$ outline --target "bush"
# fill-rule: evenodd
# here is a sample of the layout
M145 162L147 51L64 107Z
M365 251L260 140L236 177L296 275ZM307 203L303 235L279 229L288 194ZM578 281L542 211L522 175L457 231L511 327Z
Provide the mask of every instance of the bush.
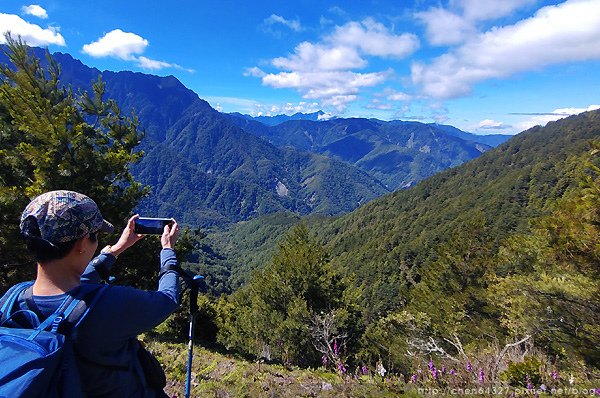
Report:
M526 356L522 362L515 363L513 362L509 362L507 370L500 374L501 379L508 382L512 387L519 387L532 388L532 386L538 386L542 384L542 371L543 363L538 358L531 356Z

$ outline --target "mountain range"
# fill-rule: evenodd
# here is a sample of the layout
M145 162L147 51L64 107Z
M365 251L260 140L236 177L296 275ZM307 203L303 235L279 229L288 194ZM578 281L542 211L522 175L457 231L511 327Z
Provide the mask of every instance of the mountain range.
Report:
M242 114L238 112L230 113L231 116L245 118L245 119L257 121L268 126L273 126L292 120L308 120L315 121L328 120L335 117L331 116L320 110L320 111L308 113L304 113L298 112L292 115L281 114L272 116L267 116L263 115L257 116L253 116L245 114Z
M338 159L355 166L381 181L392 191L402 188L406 188L427 177L445 169L456 166L476 157L491 147L472 140L472 134L462 132L464 138L458 137L456 132L449 134L437 126L415 122L393 121L387 122L375 119L353 118L338 118L325 121L303 120L290 120L270 126L245 117L230 115L233 122L245 130L265 139L278 147L290 146L299 150L314 152Z
M220 113L172 76L161 77L142 73L101 71L88 67L70 55L57 52L51 55L61 66L61 82L75 90L90 90L91 83L99 78L106 84L105 97L114 99L126 115L134 111L145 133L140 148L145 154L141 161L132 167L132 172L138 181L151 187L151 195L140 203L139 212L154 216L173 216L185 223L198 226L227 224L279 211L291 211L301 215L314 214L338 215L351 211L375 198L400 188L408 187L420 180L447 168L456 166L478 156L490 148L485 144L462 138L448 132L449 128L413 122L386 122L370 119L337 119L317 121L322 114L291 116L283 123L270 125L247 117ZM32 48L33 53L45 63L44 49ZM1 53L0 62L7 63L5 55Z

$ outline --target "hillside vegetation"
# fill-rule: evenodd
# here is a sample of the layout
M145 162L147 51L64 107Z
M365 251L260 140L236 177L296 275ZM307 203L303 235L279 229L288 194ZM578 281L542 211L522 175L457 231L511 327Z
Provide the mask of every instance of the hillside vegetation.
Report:
M580 157L590 150L590 142L600 135L600 112L596 111L550 123L544 128L537 127L522 133L507 142L464 165L440 173L426 180L409 190L396 192L364 206L352 213L319 227L319 235L331 253L333 263L356 274L364 285L374 307L389 300L391 307L401 304L400 287L408 281L419 277L419 269L425 263L436 259L436 253L430 249L441 243L455 241L465 226L474 220L483 220L487 237L495 246L510 233L528 232L532 219L548 212L558 198L562 197L567 191L578 187L583 165ZM388 298L379 296L392 288ZM381 311L390 309L382 306Z
M525 132L472 162L429 178L413 188L378 199L345 216L334 219L305 220L306 227L295 227L279 244L273 259L252 275L246 285L216 303L217 341L241 352L288 363L316 366L320 362L340 371L363 363L372 368L377 361L421 385L455 383L457 378L441 378L441 369L471 369L459 377L464 386L478 381L480 373L484 384L526 385L526 376L518 373L523 366L537 385L552 383L552 372L570 371L587 381L598 379L600 292L598 282L600 258L600 174L599 161L600 111L582 114ZM262 231L258 220L230 232L240 238L250 231ZM274 219L266 220L264 232L273 227ZM251 258L252 250L241 255L245 259ZM261 252L270 246L262 241Z

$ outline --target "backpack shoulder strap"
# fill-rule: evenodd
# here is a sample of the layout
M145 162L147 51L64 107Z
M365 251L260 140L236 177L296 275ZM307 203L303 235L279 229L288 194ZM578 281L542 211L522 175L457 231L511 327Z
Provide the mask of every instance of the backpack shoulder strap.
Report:
M28 281L19 283L11 287L0 300L0 324L6 321L7 318L10 317L12 309L14 305L18 299L19 295L26 289L33 286L34 281Z
M76 327L77 327L93 306L108 287L106 284L85 284L80 286L75 295L66 298L53 314L52 314L36 327L34 327L37 331L32 338L43 330L48 329L54 332L58 331L62 334L69 334ZM33 285L33 281L19 283L10 288L7 292L0 300L0 325L11 317L13 307L21 294ZM31 296L30 290L28 295Z
M62 334L69 335L75 328L79 326L82 321L89 312L98 301L104 292L108 289L109 285L105 284L83 284L75 295L73 300L64 311L62 315L63 319L60 323L58 331Z

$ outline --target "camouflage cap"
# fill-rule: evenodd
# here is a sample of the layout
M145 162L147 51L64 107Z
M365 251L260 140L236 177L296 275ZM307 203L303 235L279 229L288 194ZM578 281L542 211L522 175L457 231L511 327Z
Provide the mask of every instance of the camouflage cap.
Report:
M76 240L88 234L100 231L105 232L110 232L115 229L112 224L104 220L96 203L87 196L73 191L59 190L45 193L34 198L27 206L22 214L20 223L21 233L25 236L40 238L54 244Z

